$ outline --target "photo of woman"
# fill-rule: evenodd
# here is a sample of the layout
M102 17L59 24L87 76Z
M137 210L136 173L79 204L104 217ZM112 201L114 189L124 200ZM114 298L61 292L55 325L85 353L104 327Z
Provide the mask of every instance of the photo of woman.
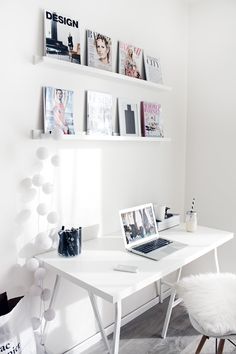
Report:
M44 129L45 133L52 133L53 129L57 128L61 130L65 134L74 134L73 107L73 91L66 90L59 88L48 87L44 87Z
M100 34L97 34L95 40L95 44L98 57L98 61L99 59L102 63L107 64L110 62L110 46L108 37L106 37Z
M88 51L87 55L88 59L88 66L90 66L106 70L112 71L112 43L111 38L99 33L87 30L87 47Z
M134 46L120 41L119 44L119 73L128 76L140 79L142 79L141 70L142 72L142 59L143 53L142 49L139 48Z

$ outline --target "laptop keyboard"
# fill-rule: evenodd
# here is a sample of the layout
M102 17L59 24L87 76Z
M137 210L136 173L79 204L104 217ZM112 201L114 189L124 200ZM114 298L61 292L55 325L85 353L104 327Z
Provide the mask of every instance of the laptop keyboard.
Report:
M160 238L156 240L150 242L133 248L135 250L145 253L145 254L148 253L172 243L173 242L165 239Z

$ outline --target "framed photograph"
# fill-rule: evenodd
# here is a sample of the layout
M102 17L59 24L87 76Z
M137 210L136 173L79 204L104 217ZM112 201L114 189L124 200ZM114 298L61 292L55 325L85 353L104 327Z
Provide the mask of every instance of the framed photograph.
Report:
M163 125L161 113L161 105L157 103L143 102L141 102L141 120L142 136L147 137L164 137Z
M105 70L112 71L112 42L111 38L100 33L95 32L88 30L87 31L87 52L88 66L89 66Z
M112 135L112 106L113 104L112 99L112 95L106 93L91 91L87 91L87 135Z
M73 95L74 95L73 91L66 90L61 88L47 87L43 87L44 93L44 133L51 133L55 127L59 128L64 134L75 134L74 127L74 120L73 115L74 117L73 106Z
M133 102L130 102L130 100L120 98L118 99L119 121L120 135L123 136L140 136L140 122L139 115L138 104Z

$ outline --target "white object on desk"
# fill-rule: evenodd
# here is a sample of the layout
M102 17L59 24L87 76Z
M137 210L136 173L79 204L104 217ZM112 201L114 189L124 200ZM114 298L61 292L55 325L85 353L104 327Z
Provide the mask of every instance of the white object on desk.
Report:
M116 266L115 265L114 270L119 271L125 272L136 273L138 272L138 267L136 266L124 265L120 265L120 264Z
M117 354L119 350L119 343L120 329L122 321L121 317L122 309L122 300L135 293L147 286L157 282L167 275L178 270L177 282L179 280L182 267L186 265L211 251L214 251L216 270L219 270L217 254L217 248L233 238L233 233L198 226L197 232L190 234L185 231L184 226L179 226L162 232L162 235L171 240L187 244L188 246L162 259L158 262L125 251L122 237L103 237L88 241L83 244L83 250L80 256L67 259L61 257L54 251L39 255L36 258L43 262L43 266L48 269L55 272L57 276L50 305L53 306L59 283L60 277L64 277L79 286L88 291L95 316L97 320L104 341L109 353ZM110 349L97 306L95 296L98 296L114 304L115 310L115 315L113 341L113 348ZM166 284L172 289L162 335L165 338L173 306L174 307L179 303L180 299L175 300L175 291L171 284L161 281L161 285ZM124 274L120 272L114 272L114 268L117 264L117 259L122 264L127 264L138 267L139 271L135 276L131 273ZM163 297L162 286L156 303L161 302Z
M162 221L157 221L157 225L158 231L162 231L173 227L176 226L180 225L180 215L178 214L173 214L172 216L167 218Z
M196 212L191 210L192 211L187 211L186 214L186 231L189 232L195 232L197 229L197 214Z

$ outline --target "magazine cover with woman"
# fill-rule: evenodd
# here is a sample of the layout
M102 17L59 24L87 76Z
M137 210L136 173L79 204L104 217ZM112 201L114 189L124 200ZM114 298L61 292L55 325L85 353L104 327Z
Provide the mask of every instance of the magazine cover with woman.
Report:
M59 88L48 87L44 87L44 133L52 133L53 129L58 128L65 134L75 134L74 130L73 111L73 91L66 90Z
M142 102L141 103L141 118L142 136L147 137L164 137L162 120L161 113L161 105L156 103Z
M88 30L87 31L87 50L88 66L90 66L105 70L112 71L112 43L111 38L99 33Z
M119 73L129 76L137 78L142 79L142 49L133 46L125 43L123 42L119 42Z
M56 12L45 10L44 15L44 26L45 48L45 55L51 57L61 60L73 62L79 64L81 63L80 44L80 30L79 21L73 18L62 15Z

